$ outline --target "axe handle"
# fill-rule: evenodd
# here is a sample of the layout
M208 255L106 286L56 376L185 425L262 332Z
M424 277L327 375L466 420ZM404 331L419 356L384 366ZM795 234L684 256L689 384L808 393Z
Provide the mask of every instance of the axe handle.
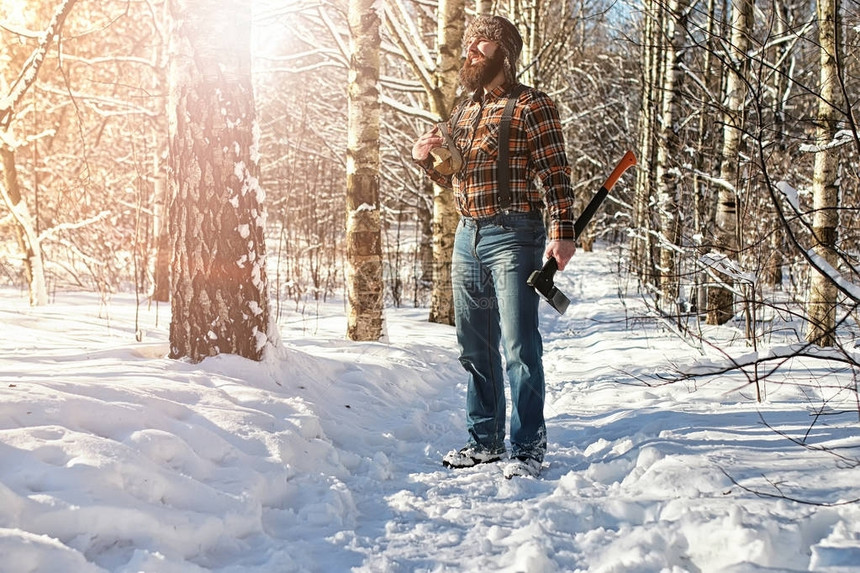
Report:
M544 264L541 271L541 275L550 281L552 281L552 278L558 269L558 265L556 259L553 257L549 257L547 261Z
M636 158L634 154L628 150L619 162L601 187L578 217L574 223L574 230L575 238L579 237L584 229L588 224L603 201L617 181L626 170L636 164ZM551 279L558 269L557 261L551 256L544 265L541 272L544 273Z
M593 216L609 192L621 176L627 169L636 164L636 159L634 154L628 150L616 166L604 183L579 216L574 223L574 234L577 239L593 217Z

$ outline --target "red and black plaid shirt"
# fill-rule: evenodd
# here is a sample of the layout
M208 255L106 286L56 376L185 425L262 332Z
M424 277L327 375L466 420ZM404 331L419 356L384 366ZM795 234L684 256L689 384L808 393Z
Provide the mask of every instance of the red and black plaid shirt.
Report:
M570 180L570 167L566 156L560 118L554 102L545 94L529 86L520 95L512 115L510 135L510 167L511 211L524 212L541 210L545 203L549 216L548 236L550 240L574 240L573 215L574 198ZM462 216L474 218L489 217L500 213L497 168L499 125L507 101L508 87L502 85L482 98L478 95L462 103L449 119L449 128L463 157L465 167L458 174L446 177L432 169L429 161L422 163L433 181L448 188L453 187L457 209ZM542 183L543 193L536 184L536 179ZM450 124L457 117L457 126Z

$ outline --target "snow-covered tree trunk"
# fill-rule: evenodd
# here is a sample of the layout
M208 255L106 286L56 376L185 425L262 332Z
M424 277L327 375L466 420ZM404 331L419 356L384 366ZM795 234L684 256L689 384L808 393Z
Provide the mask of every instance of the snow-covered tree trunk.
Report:
M434 263L433 267L433 288L431 294L431 306L429 318L431 322L454 325L454 314L451 265L454 237L459 218L454 205L453 191L434 185L433 218L432 222ZM465 28L465 0L440 0L438 10L438 26L437 33L438 53L434 78L435 88L430 95L431 111L440 117L445 118L449 116L455 101L461 57L463 35Z
M817 0L820 55L820 83L817 118L816 139L819 148L815 156L813 180L813 233L815 253L835 267L837 259L835 250L839 217L838 149L826 146L834 139L837 129L839 103L838 58L841 40L840 0ZM832 346L836 340L834 335L837 297L837 289L832 278L811 269L810 286L807 303L808 323L805 340L820 346Z
M11 212L17 241L23 255L25 277L29 288L29 301L32 306L39 306L47 304L48 300L41 245L40 239L26 201L22 197L18 181L14 150L9 146L5 140L0 139L0 156L2 156L3 180L0 186L0 193L5 204Z
M664 51L665 71L662 86L662 97L657 142L657 160L655 168L656 191L661 225L660 276L661 301L666 311L671 311L678 298L679 283L676 256L680 233L680 192L682 183L677 163L680 156L677 109L682 73L681 67L684 31L688 0L669 0L666 31L667 40Z
M231 353L259 361L271 339L265 262L263 192L258 183L258 135L251 79L250 39L251 11L247 3L236 0L170 0L169 131L170 183L171 187L170 230L173 243L170 354L174 358L186 357L194 362L219 353Z
M351 52L348 91L348 117L346 227L347 273L347 335L353 341L377 341L383 335L383 291L381 226L379 192L379 163L380 107L378 86L380 57L380 17L375 8L376 0L350 0L348 13Z
M658 127L656 110L659 109L658 85L660 81L662 60L661 55L662 36L661 17L662 11L655 0L645 0L644 20L642 34L641 71L642 69L640 104L638 120L638 155L642 165L655 165L657 160L655 143ZM634 228L632 243L632 254L633 264L640 279L647 283L652 283L655 272L652 242L651 200L655 184L653 169L640 169L636 171L633 220Z
M0 99L0 148L4 176L0 192L0 196L11 213L18 244L22 251L30 296L30 304L36 306L48 304L47 290L41 246L36 224L31 215L27 203L20 190L15 161L15 145L9 132L17 107L31 86L36 82L40 68L53 41L59 38L64 23L77 0L64 0L58 4L48 25L41 35L38 46L29 57L8 90Z
M720 178L723 183L718 192L715 222L715 242L718 249L732 260L739 256L738 222L738 197L740 156L744 118L744 101L747 93L746 80L748 51L750 43L749 36L753 21L753 0L733 0L730 49L729 55L731 59L726 81L723 141L721 156ZM707 310L707 324L724 324L734 316L734 292L726 286L714 285L708 289ZM728 276L719 275L724 282L732 282Z

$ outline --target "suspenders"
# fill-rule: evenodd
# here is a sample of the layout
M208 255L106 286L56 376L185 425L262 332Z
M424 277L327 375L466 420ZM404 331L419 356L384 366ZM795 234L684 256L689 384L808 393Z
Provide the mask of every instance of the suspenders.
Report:
M497 171L499 202L500 209L504 212L510 209L512 202L510 187L510 170L509 166L510 146L510 130L513 111L519 96L526 87L521 84L516 84L512 89L509 95L503 114L500 125L498 146Z
M519 96L527 87L522 84L517 84L510 90L500 123L498 140L497 175L499 202L500 210L504 212L510 209L512 202L512 197L510 187L510 168L509 164L510 154L510 133L513 111ZM456 129L462 109L460 108L452 125ZM464 163L470 150L462 152ZM475 128L479 119L478 117L475 122Z

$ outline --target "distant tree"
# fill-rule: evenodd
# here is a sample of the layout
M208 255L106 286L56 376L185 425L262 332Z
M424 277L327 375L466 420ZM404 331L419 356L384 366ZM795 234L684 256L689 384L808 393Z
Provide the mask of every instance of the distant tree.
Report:
M835 250L839 223L839 156L833 142L837 133L840 114L839 66L842 36L839 0L817 0L818 35L820 48L819 91L816 134L817 147L812 184L813 208L812 229L815 253L832 267L836 267L838 258ZM835 339L837 289L832 278L812 268L807 302L808 324L805 340L820 346L833 346Z
M380 17L375 7L375 0L350 0L348 14L351 50L348 95L347 193L346 207L347 289L347 335L352 341L378 341L383 333L383 294L382 251L379 188L380 106L378 84L380 60Z
M173 248L170 341L170 357L186 357L193 362L221 353L231 353L259 361L267 344L271 341L264 240L263 192L258 183L257 128L251 78L250 38L251 14L247 3L236 0L170 0L169 9L173 22L170 54L169 119L171 207L170 212L170 231Z

